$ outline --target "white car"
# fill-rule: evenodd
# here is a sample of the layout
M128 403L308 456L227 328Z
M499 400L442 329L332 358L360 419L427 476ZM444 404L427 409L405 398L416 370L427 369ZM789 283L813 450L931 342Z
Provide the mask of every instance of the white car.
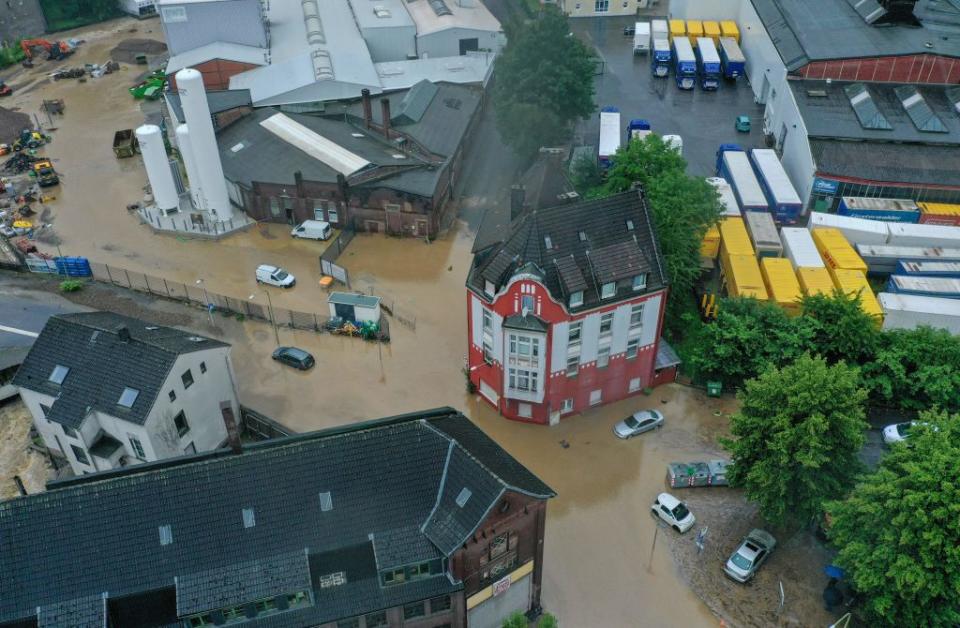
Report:
M279 267L264 264L257 267L256 272L256 281L258 282L285 288L290 288L294 286L296 282L295 277L283 269Z
M923 422L913 421L890 424L884 428L882 434L883 442L888 445L901 442L907 439L912 428L918 425L927 425ZM937 432L937 427L932 425L931 429Z
M643 410L637 412L616 424L613 429L615 436L622 439L628 439L647 431L662 427L664 420L664 416L658 410Z
M776 540L772 535L762 529L753 529L743 540L725 564L724 573L739 583L745 583L752 579L763 562L769 557L776 545Z
M694 524L696 520L685 504L669 493L660 493L651 507L651 512L669 525L679 533L683 533L690 529Z

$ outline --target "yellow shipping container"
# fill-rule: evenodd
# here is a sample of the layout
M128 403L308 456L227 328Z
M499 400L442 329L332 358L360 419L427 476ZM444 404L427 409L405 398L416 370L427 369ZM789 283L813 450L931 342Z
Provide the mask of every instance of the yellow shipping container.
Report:
M729 20L720 22L721 34L722 37L730 37L736 40L739 45L740 41L740 34L736 22Z
M721 28L719 23L715 21L704 21L703 26L704 36L709 37L713 40L715 45L719 46L719 40L721 36Z
M806 295L811 296L822 294L832 296L835 287L833 280L828 270L823 267L802 267L797 270L797 274L800 285Z
M703 22L699 20L687 20L686 25L687 36L691 39L691 44L696 48L696 37L704 37Z
M674 37L682 37L686 35L686 24L684 20L676 19L669 20L670 38L671 43Z
M832 269L831 273L834 279L834 285L845 294L852 297L861 294L861 307L864 312L874 317L879 325L883 320L883 311L868 282L865 273L856 270Z
M734 297L751 297L764 301L768 300L768 296L757 260L753 255L731 255L723 258L722 263L727 294Z
M784 258L765 257L760 262L761 271L770 300L782 308L791 316L800 315L800 301L802 292L791 262Z
M720 233L718 225L714 225L708 229L701 244L700 253L701 257L716 259L719 253L720 247Z
M743 219L740 217L728 217L720 223L719 228L721 239L721 255L725 256L730 255L755 255L754 248L745 226Z
M920 223L926 224L939 225L960 226L960 205L944 203L939 203L919 202L918 205L921 212Z
M866 264L849 243L841 231L834 228L823 228L813 230L812 235L817 248L828 267L835 269L856 270L865 274L867 270Z

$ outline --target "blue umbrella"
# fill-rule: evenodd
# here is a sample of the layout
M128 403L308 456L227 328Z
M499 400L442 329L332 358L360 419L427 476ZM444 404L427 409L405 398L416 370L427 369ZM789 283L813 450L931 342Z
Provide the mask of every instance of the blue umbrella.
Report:
M825 566L824 570L827 575L832 578L841 579L844 577L844 573L843 569L833 564Z

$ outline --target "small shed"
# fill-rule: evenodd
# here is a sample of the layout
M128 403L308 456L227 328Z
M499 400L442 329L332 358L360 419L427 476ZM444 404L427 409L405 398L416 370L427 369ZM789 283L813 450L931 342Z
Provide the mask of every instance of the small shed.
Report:
M355 323L369 322L378 324L381 316L380 297L352 293L332 292L328 299L330 317L339 317Z
M679 367L681 361L678 355L665 339L661 338L657 348L655 360L655 369L651 387L655 387L676 381Z

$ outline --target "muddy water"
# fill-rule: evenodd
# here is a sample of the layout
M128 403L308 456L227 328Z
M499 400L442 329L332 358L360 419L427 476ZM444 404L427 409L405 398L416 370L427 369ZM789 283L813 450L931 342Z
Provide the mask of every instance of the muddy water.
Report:
M21 478L28 493L33 493L43 491L48 478L52 476L52 469L46 458L40 453L27 449L32 418L24 404L19 401L5 402L0 408L0 500L12 499L20 494L13 480L15 474Z

